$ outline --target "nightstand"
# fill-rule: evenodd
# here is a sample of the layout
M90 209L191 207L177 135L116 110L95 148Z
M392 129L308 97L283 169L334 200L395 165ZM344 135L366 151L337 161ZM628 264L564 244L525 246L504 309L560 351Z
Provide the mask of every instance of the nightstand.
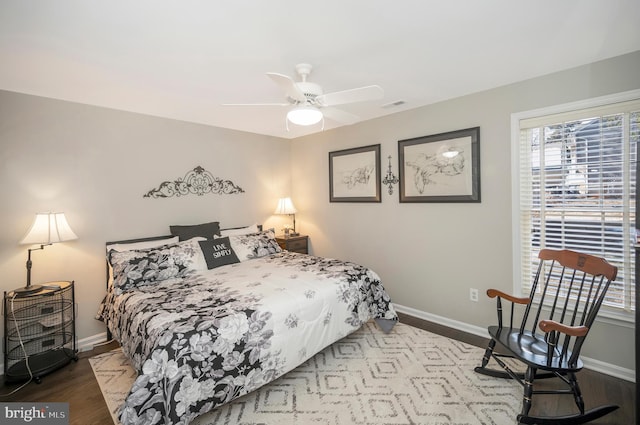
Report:
M31 377L39 384L42 376L67 364L72 360L78 360L75 331L75 309L74 282L70 281L46 282L40 291L19 297L15 292L4 293L4 373L6 382L26 381ZM24 349L28 355L28 365L25 359Z
M308 236L304 235L292 236L284 237L286 236L282 235L275 238L282 249L290 251L304 254L308 254Z

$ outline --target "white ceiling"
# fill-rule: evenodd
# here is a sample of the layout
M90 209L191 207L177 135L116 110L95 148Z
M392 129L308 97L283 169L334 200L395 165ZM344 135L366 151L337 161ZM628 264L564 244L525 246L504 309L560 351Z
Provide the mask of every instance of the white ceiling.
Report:
M294 76L296 63L307 62L315 66L309 80L320 84L326 93L375 84L385 89L385 99L341 107L365 120L512 83L634 51L640 50L640 0L541 0L531 1L493 0L323 0L314 2L301 0L172 1L160 0L75 1L3 0L0 4L0 89L60 99L287 138L321 131L321 126L285 128L285 107L224 107L223 103L276 103L284 100L281 91L264 73L275 72ZM400 100L407 102L403 106L387 108L381 106ZM324 129L340 126L327 118Z

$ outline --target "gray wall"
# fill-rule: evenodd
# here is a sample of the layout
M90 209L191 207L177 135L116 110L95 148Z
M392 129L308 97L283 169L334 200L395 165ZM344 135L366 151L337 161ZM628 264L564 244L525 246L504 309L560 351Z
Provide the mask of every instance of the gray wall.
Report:
M310 233L314 252L319 255L347 258L371 267L379 273L394 302L410 308L446 319L484 328L495 321L495 301L482 296L479 302L469 301L469 287L478 288L481 294L493 286L512 293L511 152L510 118L512 113L640 88L640 51L610 60L527 81L354 125L294 140L292 146L294 199L299 210L298 221L301 231ZM397 185L391 197L383 188L381 204L329 203L328 151L380 143L384 171L387 165L387 156L392 155L393 171L398 174L398 140L466 128L480 126L482 203L399 204ZM586 356L627 369L635 369L633 325L620 326L598 322L583 352Z
M8 291L25 285L27 246L18 244L31 225L36 212L63 211L78 237L76 241L57 244L33 253L32 281L75 280L78 305L77 333L80 340L105 331L104 326L93 318L105 291L105 241L169 234L168 224L190 224L218 220L225 227L262 223L280 227L285 217L272 215L279 197L290 192L290 141L61 101L0 91L0 191L3 201L0 205L0 289ZM143 194L165 181L182 177L199 164L215 176L231 180L243 188L246 193L235 195L193 195L163 199L143 198Z

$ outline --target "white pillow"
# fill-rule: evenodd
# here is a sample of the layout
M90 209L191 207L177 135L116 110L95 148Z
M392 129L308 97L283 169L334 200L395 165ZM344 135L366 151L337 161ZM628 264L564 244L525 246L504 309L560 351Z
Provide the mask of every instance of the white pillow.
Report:
M234 229L224 229L220 231L221 237L228 236L243 235L260 232L259 231L258 226L257 224L253 224L253 225L245 227Z

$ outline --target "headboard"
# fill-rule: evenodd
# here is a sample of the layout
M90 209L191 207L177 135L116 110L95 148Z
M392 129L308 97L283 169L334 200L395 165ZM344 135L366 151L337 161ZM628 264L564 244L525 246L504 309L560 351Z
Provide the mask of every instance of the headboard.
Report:
M174 235L165 235L161 236L157 236L140 238L124 240L108 242L105 243L105 247L106 246L117 244L135 243L139 242L143 242L159 240L165 239L174 237L172 236Z

